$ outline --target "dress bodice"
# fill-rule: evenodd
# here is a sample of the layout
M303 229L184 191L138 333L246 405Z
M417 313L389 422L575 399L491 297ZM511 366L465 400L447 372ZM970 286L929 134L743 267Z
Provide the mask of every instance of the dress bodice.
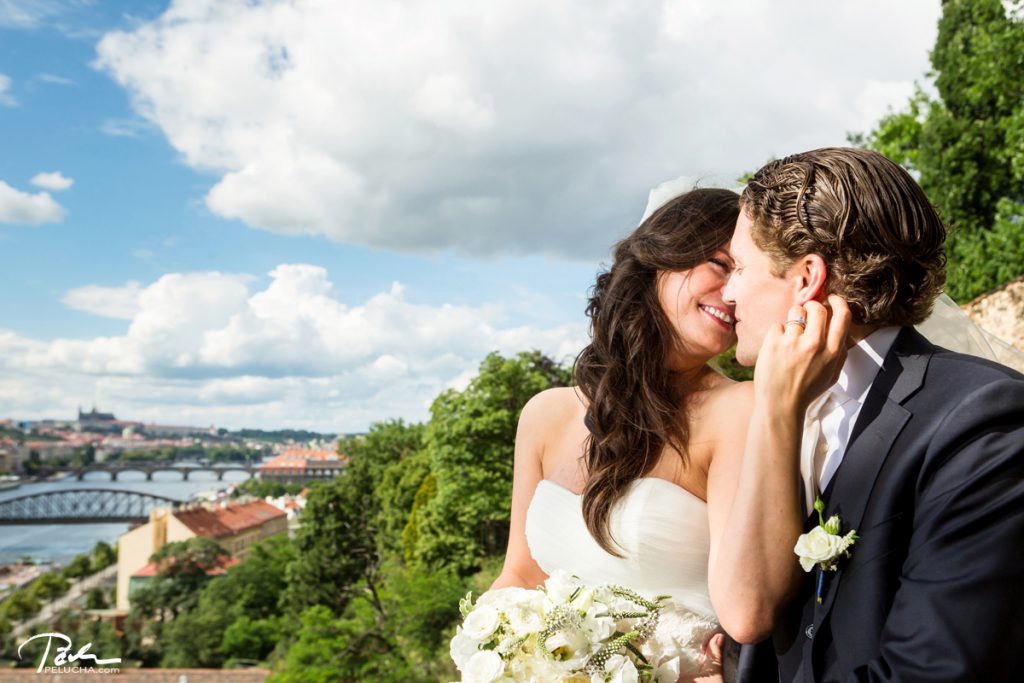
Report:
M707 586L710 543L706 503L681 487L662 478L644 477L634 481L612 511L609 524L613 542L621 550L623 557L617 557L602 549L588 531L582 513L582 497L548 480L539 482L527 512L526 535L531 554L542 570L550 575L556 569L566 570L588 584L617 583L649 596L671 595L670 606L663 612L658 629L648 646L664 656L681 655L684 672L696 665L696 659L704 642L719 627L710 599Z

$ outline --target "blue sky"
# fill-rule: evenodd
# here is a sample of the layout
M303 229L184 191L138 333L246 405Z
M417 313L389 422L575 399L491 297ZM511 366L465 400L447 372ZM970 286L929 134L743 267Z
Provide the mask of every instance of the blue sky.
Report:
M388 416L424 420L430 401L442 388L463 386L487 351L538 348L567 361L585 342L584 296L611 245L637 222L652 186L681 176L723 186L771 156L844 141L846 132L867 129L890 106L900 106L924 73L938 15L938 2L865 2L825 11L798 3L640 2L627 5L422 2L387 11L379 4L332 2L0 0L0 303L0 417L70 417L76 406L95 404L125 419L224 426L304 427L328 431L359 431ZM869 51L858 36L873 36Z

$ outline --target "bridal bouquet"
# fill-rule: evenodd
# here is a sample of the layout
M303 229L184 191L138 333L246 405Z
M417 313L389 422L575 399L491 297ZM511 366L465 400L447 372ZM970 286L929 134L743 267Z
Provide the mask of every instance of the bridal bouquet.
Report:
M674 683L680 675L679 662L676 658L653 667L636 647L653 633L668 595L650 600L628 589L611 584L588 586L564 572L555 572L539 589L506 588L485 592L473 605L471 593L459 603L463 621L451 642L450 653L465 683L514 683L530 681L556 681L566 683Z

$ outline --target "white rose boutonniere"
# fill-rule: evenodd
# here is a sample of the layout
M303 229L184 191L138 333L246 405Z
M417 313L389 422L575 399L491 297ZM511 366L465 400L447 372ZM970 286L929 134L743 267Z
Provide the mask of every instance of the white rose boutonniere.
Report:
M804 572L810 572L816 564L820 569L817 587L817 601L821 603L824 571L836 571L840 557L850 557L850 549L858 538L856 530L852 530L841 536L841 522L838 515L834 515L826 521L823 517L824 503L819 496L813 505L819 517L819 525L807 533L800 535L794 548Z

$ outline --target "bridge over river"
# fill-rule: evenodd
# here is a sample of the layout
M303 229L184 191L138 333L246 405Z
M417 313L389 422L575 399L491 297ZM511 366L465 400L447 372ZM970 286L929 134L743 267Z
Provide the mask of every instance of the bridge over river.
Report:
M156 507L172 507L186 502L162 496L126 490L99 488L57 490L31 494L0 501L0 525L29 525L117 523L148 521L150 510Z
M190 473L206 471L216 473L218 481L222 481L225 472L244 472L253 478L259 471L259 466L245 463L203 464L184 464L178 465L171 462L149 461L116 461L107 463L97 463L77 468L71 470L77 480L82 481L86 474L93 472L104 472L110 474L110 481L117 481L120 473L133 471L144 473L146 481L153 481L153 473L167 471L182 474L184 480L189 480Z

